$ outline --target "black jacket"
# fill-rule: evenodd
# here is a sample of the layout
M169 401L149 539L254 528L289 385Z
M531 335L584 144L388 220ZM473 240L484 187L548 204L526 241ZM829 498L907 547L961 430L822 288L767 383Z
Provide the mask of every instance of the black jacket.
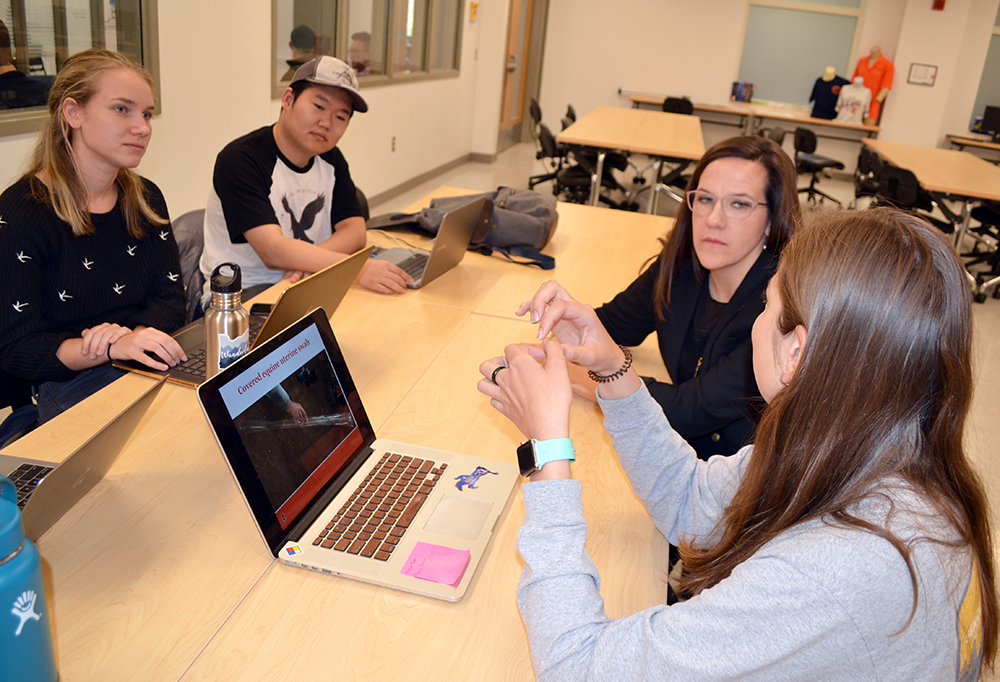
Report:
M771 251L764 251L751 268L730 301L706 341L701 368L696 378L678 385L658 382L649 382L650 393L662 407L672 427L695 448L700 458L705 459L714 454L730 455L752 441L758 416L763 405L753 372L751 334L753 323L764 308L763 296L769 279L777 267L777 257ZM691 261L685 260L674 282L668 314L663 322L657 319L653 306L653 295L657 268L655 264L644 272L623 292L597 310L599 318L615 341L626 346L638 346L655 330L663 362L671 377L678 376L680 359L701 289L709 287L707 275L701 283L696 280Z

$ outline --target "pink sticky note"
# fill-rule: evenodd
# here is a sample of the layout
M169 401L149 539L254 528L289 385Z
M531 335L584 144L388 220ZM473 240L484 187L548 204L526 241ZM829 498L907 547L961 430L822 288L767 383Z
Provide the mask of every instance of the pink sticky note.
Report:
M450 548L422 542L417 542L400 573L421 579L455 587L461 579L470 558L470 552L466 550L457 550Z

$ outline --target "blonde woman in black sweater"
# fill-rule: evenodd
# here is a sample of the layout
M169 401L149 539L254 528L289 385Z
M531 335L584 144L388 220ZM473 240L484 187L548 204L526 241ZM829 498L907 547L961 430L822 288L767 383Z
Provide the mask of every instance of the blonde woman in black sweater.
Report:
M68 59L50 90L49 119L39 138L28 172L0 196L0 258L3 264L0 280L0 366L7 374L32 384L42 423L121 376L110 364L111 359L134 359L161 370L184 359L182 348L166 333L183 324L185 307L178 252L160 189L131 170L139 164L149 142L154 105L149 72L126 56L102 50L87 50Z

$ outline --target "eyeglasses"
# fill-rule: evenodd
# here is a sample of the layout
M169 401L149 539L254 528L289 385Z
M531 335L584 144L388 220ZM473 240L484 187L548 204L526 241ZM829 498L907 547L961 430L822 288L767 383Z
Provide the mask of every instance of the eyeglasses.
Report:
M741 220L747 218L758 207L766 204L762 202L758 202L741 195L730 195L721 199L724 214L729 218L736 220ZM687 203L692 212L699 215L706 215L711 213L719 199L710 193L702 190L692 190L686 192Z

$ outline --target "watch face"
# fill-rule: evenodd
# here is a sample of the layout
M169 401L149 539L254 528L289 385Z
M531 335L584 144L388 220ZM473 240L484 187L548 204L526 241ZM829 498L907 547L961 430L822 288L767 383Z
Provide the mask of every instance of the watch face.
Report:
M537 468L534 447L532 442L529 440L521 444L517 449L517 453L518 463L521 475L526 477L536 472Z

